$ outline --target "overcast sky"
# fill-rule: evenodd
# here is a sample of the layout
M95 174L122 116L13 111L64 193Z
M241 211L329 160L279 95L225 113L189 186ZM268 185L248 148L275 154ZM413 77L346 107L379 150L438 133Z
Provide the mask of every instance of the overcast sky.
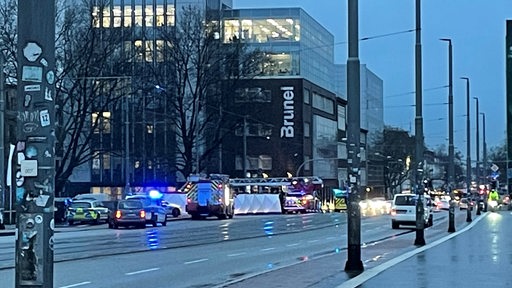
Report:
M504 143L506 134L505 45L506 19L512 19L512 0L429 0L422 3L423 104L424 135L428 147L434 149L442 145L448 146L448 44L438 38L452 38L454 64L453 68L454 110L454 139L455 149L466 155L466 82L459 77L470 77L470 112L472 161L476 154L476 101L472 97L479 97L479 111L485 113L486 121L486 139L488 148ZM359 53L360 62L379 76L384 81L384 116L385 124L404 129L414 133L415 97L415 65L414 60L415 32L405 32L415 28L415 0L359 0L359 38L394 34L360 42ZM347 0L234 0L234 9L246 8L299 7L303 9L335 36L335 63L347 64ZM480 137L483 137L482 116L480 116ZM480 141L480 152L482 156L483 146Z

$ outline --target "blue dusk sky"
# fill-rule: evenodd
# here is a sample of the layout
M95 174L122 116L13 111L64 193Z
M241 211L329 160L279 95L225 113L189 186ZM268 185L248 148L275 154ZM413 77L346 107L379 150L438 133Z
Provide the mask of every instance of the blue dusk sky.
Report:
M472 160L476 155L476 100L472 97L479 97L479 112L486 114L486 140L488 148L503 144L506 136L506 114L505 51L506 19L512 19L512 0L475 1L459 0L422 0L422 33L423 113L425 142L431 150L448 144L448 43L438 40L442 38L451 38L453 47L454 134L455 149L466 155L466 82L459 77L470 77L470 111ZM359 0L359 38L372 37L373 39L360 41L359 52L360 61L384 81L384 120L386 125L401 128L414 134L415 98L415 0ZM233 0L234 9L253 8L298 7L303 9L334 35L335 63L346 64L348 51L347 40L347 0ZM480 138L483 137L482 116L479 116ZM481 139L480 146L481 155L483 147Z

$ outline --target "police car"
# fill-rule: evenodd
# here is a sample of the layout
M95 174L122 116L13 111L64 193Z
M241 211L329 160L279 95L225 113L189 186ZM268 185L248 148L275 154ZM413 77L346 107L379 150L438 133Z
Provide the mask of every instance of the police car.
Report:
M166 226L167 219L167 208L162 205L162 195L159 191L155 190L151 190L146 194L139 194L127 196L126 199L136 199L142 202L144 206L146 220L146 224L150 224L157 228L158 223L161 223L162 226Z

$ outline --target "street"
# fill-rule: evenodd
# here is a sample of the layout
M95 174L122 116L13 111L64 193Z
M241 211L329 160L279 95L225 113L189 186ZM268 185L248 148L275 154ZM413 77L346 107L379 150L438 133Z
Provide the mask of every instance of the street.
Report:
M223 284L238 278L262 273L279 267L283 267L330 254L341 253L346 249L346 213L341 213L313 214L238 216L231 220L181 221L170 221L166 227L139 229L123 229L115 230L107 229L106 225L65 227L57 228L55 258L55 287L110 287L121 285L129 287L210 287ZM399 240L402 236L414 234L411 228L391 229L389 215L362 217L362 236L363 246L379 244L384 240L394 239ZM14 236L0 237L0 277L10 283L14 283ZM435 213L434 227L426 229L426 235L433 235L436 226L442 231L446 225L447 211ZM365 259L365 265L372 265L371 260ZM386 254L386 247L382 247L382 255Z

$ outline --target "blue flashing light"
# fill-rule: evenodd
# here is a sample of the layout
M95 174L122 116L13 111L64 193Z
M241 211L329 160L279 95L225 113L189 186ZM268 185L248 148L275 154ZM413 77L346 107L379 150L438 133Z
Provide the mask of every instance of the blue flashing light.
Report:
M150 190L148 193L149 197L152 199L158 199L162 198L163 194L160 191L156 190Z

